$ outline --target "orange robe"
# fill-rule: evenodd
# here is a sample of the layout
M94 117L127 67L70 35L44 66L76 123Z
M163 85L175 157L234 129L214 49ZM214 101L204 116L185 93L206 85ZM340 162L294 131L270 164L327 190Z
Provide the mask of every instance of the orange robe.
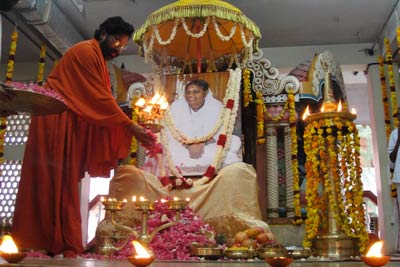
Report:
M66 52L57 66L48 77L47 85L65 98L68 110L60 114L43 116L32 116L28 140L26 146L13 221L12 234L19 246L23 248L40 249L56 254L68 250L83 252L80 209L80 202L78 185L86 170L91 176L109 177L110 169L115 168L118 160L128 155L132 135L127 128L131 123L130 119L121 111L114 98L111 91L107 66L97 41L93 39L77 44Z

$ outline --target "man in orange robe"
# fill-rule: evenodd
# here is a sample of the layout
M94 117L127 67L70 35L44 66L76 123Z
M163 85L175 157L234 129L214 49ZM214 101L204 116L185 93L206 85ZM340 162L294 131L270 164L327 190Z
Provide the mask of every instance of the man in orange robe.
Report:
M44 250L53 255L63 252L65 256L70 256L83 252L80 209L79 183L86 172L95 177L109 177L111 169L115 168L118 160L128 156L131 139L133 135L145 145L151 145L154 141L141 127L133 123L122 111L117 104L112 94L106 61L119 55L121 50L127 43L133 32L133 27L120 17L113 17L106 20L94 34L94 38L77 44L67 51L57 66L48 77L47 85L63 97L68 107L62 114L42 116L32 116L30 129L24 157L12 228L12 234L18 245L23 248Z

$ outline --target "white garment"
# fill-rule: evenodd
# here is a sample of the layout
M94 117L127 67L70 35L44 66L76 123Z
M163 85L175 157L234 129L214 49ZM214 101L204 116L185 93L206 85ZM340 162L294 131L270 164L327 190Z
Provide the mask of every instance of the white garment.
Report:
M222 103L213 97L211 90L209 90L203 106L197 111L193 111L183 97L173 102L170 108L170 114L174 121L177 128L187 136L191 138L206 136L215 126L219 117L220 112L223 107ZM195 159L190 157L189 151L185 145L183 145L176 140L174 138L167 129L163 129L167 131L167 138L172 159L175 165L181 170L183 175L202 175L206 170L209 165L213 162L216 152L218 136L222 129L219 129L212 139L215 139L206 143L204 149L204 154L199 158ZM241 161L240 151L241 145L241 141L238 136L232 135L231 144L222 166Z
M397 153L396 162L391 162L390 157L389 155L389 166L390 168L394 168L394 171L392 181L394 183L400 183L400 148ZM398 135L398 127L391 132L389 139L388 148L388 156L394 149L397 141Z

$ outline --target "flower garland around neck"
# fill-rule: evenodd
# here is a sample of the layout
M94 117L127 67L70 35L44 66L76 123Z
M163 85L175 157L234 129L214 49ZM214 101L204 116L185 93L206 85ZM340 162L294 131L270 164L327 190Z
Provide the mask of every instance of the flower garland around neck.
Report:
M209 182L213 179L221 166L225 158L230 145L239 105L239 97L240 89L241 71L240 67L233 70L229 70L230 76L227 85L226 95L223 101L224 109L220 114L224 114L222 118L220 117L218 121L222 120L221 131L217 140L217 147L213 161L208 167L203 176ZM192 179L187 179L183 177L178 167L174 165L169 148L168 139L164 129L161 132L161 138L166 164L170 172L176 178L172 180L168 177L163 175L159 178L164 186L167 186L169 190L176 189L183 189L192 187L193 183ZM164 118L161 122L166 129L172 134L176 129L175 125L168 120ZM182 144L187 144L178 136L171 135ZM187 136L185 140L191 140ZM216 122L217 126L220 122Z
M219 116L215 125L206 135L199 137L192 138L186 135L180 130L177 128L171 115L168 109L165 114L164 117L164 122L173 137L178 141L183 144L188 145L202 143L211 140L221 127L223 122L223 118L225 117L225 109L222 109L219 114Z
M306 247L311 247L311 240L315 238L319 233L328 227L328 213L332 212L336 222L346 235L358 239L360 252L363 253L366 247L368 236L366 229L364 216L365 212L363 206L363 190L361 178L360 149L359 139L357 129L353 122L336 117L326 119L315 120L308 124L304 133L304 148L307 155L306 169L307 185L306 193L307 203L307 214L305 236L302 244ZM323 188L323 193L319 190Z
M45 63L46 49L46 45L43 43L41 46L41 50L38 67L37 81L38 85L42 86L44 81L44 77Z
M12 31L11 42L10 47L8 60L7 67L6 78L6 82L11 82L13 77L15 61L16 47L17 49L18 32L16 26L13 32Z

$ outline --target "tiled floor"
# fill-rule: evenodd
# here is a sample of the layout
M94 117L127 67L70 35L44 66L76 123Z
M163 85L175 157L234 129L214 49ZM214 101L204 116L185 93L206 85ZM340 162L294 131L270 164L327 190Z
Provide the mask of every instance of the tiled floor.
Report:
M133 266L126 260L104 260L82 259L49 259L28 258L17 264L8 264L3 261L0 264L0 266L27 267L62 267L66 266L83 267L128 267ZM268 267L269 265L265 262L261 261L253 262L235 262L213 261L196 262L174 261L155 261L148 267L227 267ZM295 261L288 267L339 267L343 266L354 267L363 267L368 266L359 261L337 262L325 262L317 261L313 262ZM400 261L392 261L385 266L389 267L400 266Z

